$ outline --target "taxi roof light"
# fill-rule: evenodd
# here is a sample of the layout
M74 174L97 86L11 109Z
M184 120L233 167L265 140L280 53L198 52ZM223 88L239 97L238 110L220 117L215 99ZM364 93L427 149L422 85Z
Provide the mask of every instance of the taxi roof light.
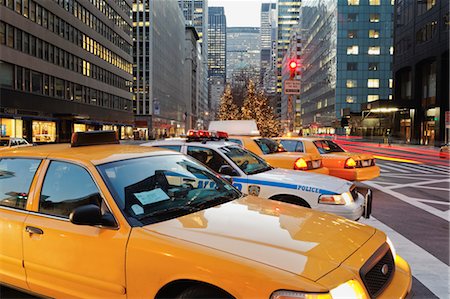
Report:
M89 146L94 145L118 144L120 143L117 132L112 130L108 131L97 131L75 132L73 133L71 139L71 147Z

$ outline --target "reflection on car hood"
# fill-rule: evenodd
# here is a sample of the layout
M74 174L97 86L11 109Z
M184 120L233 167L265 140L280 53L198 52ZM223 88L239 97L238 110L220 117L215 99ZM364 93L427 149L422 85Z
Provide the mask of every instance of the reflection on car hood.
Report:
M248 176L249 179L267 181L279 183L280 188L286 184L288 188L295 186L317 188L339 194L348 191L353 183L342 179L326 175L309 172L277 168L276 168L259 174L257 174ZM328 193L326 192L318 192L321 193Z
M375 232L374 228L336 216L276 201L247 196L241 199L178 218L143 227L147 230L186 241L198 244L290 272L314 281L336 268L346 259L366 242Z
M343 152L334 152L332 153L324 154L322 155L323 159L331 158L336 159L343 159L350 158L350 157L356 160L367 160L375 158L370 154L359 153Z

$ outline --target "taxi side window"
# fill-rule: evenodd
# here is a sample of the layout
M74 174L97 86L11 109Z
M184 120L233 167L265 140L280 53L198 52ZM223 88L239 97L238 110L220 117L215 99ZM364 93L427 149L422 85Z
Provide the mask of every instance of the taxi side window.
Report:
M243 146L243 144L242 140L239 139L229 138L228 141L231 142L238 144L238 145Z
M20 209L25 209L29 191L33 178L40 164L41 160L33 159L0 159L0 205Z
M41 192L39 207L39 212L45 214L68 218L71 212L76 208L84 205L93 204L97 205L101 208L102 199L98 189L87 170L80 166L65 162L52 161L47 171Z
M281 140L280 142L283 146L288 152L304 152L303 143L295 140Z
M226 165L232 166L219 154L213 150L211 149L201 147L189 146L188 146L187 150L187 154L192 157L204 164L216 172L219 172L220 167Z
M179 152L181 152L181 146L171 145L157 145L159 146L155 146L155 147L168 149L171 150Z

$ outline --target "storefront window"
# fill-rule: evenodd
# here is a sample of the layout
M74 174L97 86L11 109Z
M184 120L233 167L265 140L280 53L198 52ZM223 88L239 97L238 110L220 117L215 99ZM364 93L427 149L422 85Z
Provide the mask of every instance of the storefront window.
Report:
M19 119L0 118L0 136L5 137L3 136L19 138L23 138L23 121Z
M55 122L45 121L33 121L32 124L32 138L33 142L55 142L56 140L56 124Z
M85 124L74 124L74 132L85 132L87 129Z

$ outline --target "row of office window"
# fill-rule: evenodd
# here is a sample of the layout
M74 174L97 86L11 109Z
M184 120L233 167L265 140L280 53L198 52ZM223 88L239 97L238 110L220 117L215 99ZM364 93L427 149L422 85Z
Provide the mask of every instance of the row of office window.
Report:
M380 79L374 78L371 78L367 79L367 88L380 88ZM358 80L352 79L347 79L346 82L346 86L348 89L357 88L358 86ZM393 82L392 79L389 79L389 88L390 88L394 87L392 86Z
M23 4L27 3L26 9L23 10L25 17L29 17L30 20L40 25L56 34L77 45L115 66L129 73L131 73L132 64L127 61L91 38L87 36L79 30L50 12L33 1L23 0ZM0 0L0 3L4 0Z
M381 5L381 0L368 0L368 4L371 6L377 6ZM348 5L351 6L360 5L360 1L361 2L363 2L364 1L356 0L347 0ZM391 6L392 5L394 4L394 0L388 0L391 2ZM366 0L364 2L367 3ZM387 0L383 0L385 1Z
M80 30L72 26L32 0L16 0L14 7L14 0L0 0L0 5L4 5L20 14L34 22L70 41L76 42L73 37L77 36L84 35ZM98 19L83 7L81 5L77 5L77 10L73 12L75 16L97 32L106 38L124 51L129 54L132 46L127 42L116 32Z
M353 103L358 103L358 96L354 95L347 95L346 98L346 103L352 104ZM367 95L367 99L366 102L371 102L376 101L380 99L380 95L376 94L369 94L371 95ZM389 99L391 99L391 96L389 96Z
M84 75L100 81L112 86L128 91L130 91L132 83L121 77L115 74L97 66L58 47L44 41L26 32L0 21L0 44L4 44L19 51L46 61L67 69Z
M111 6L108 5L108 1L102 0L90 0L91 4L93 4L100 11L107 16L111 14L112 11L114 11ZM131 17L131 7L126 1L122 0L114 0L115 4L124 12Z
M0 86L12 88L16 90L39 94L51 97L73 101L120 110L132 110L131 100L124 98L82 85L61 79L56 77L31 70L23 67L17 66L4 62L0 61L0 68L2 75L0 78Z
M368 62L367 66L367 70L370 71L379 71L380 69L379 62ZM364 69L360 69L357 62L347 62L347 71L355 71L362 70ZM365 65L364 63L363 65Z
M347 22L349 22L349 23L361 21L358 13L348 13L347 16ZM379 23L380 21L380 14L378 13L370 13L369 16L369 22L372 23Z
M372 39L376 39L380 38L380 31L375 29L369 29L368 32L368 37ZM347 38L351 39L355 39L359 37L358 36L359 31L357 30L348 30L347 33Z
M379 46L369 46L368 49L367 54L371 56L374 56L381 55L381 47ZM352 45L347 47L347 52L346 50L347 55L359 55L359 46L357 45ZM389 49L390 56L391 55L393 55L394 48L391 46Z

